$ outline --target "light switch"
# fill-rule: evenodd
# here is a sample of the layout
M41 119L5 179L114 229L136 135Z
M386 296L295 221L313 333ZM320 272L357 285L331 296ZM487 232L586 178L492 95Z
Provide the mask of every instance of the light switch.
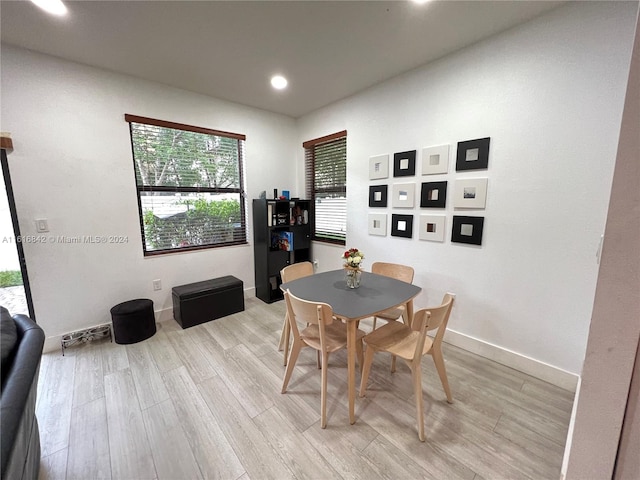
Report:
M38 233L42 233L49 232L48 223L47 219L36 219L36 225L37 231Z

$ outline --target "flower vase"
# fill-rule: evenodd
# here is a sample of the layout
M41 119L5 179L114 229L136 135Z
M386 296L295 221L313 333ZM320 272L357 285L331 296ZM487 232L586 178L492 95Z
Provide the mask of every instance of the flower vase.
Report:
M352 289L359 288L361 279L361 270L358 268L349 267L345 267L345 278L347 287Z

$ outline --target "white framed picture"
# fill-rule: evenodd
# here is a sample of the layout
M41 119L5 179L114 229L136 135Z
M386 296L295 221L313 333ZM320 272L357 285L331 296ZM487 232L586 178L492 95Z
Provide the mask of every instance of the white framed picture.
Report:
M419 239L423 240L439 242L444 242L445 236L446 220L446 216L442 215L420 215L419 222Z
M397 208L414 208L415 187L415 183L405 183L403 184L394 184L392 190L392 207Z
M449 149L450 145L442 145L422 148L422 175L443 174L448 173L449 157Z
M377 179L381 179L388 178L389 174L389 154L381 155L374 156L369 158L369 180Z
M371 235L386 236L387 228L387 214L368 214L368 233Z
M488 178L473 178L471 179L459 179L455 181L453 204L454 208L485 209L486 201Z

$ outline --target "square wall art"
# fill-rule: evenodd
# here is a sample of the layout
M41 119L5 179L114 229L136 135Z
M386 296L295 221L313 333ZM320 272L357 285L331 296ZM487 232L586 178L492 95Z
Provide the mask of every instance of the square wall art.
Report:
M487 186L488 178L477 178L475 179L459 179L455 181L455 188L453 202L454 209L455 208L484 209L486 204Z
M397 208L414 208L415 184L411 183L406 184L394 184L392 191L392 207Z
M422 175L445 174L448 172L449 156L449 145L440 145L442 146L427 147L422 150Z
M388 154L384 155L380 155L369 158L369 179L383 179L388 177L389 173L389 155Z
M453 215L453 223L451 241L457 243L463 243L477 245L482 245L482 240L484 217L460 216Z
M446 216L442 215L420 215L419 224L419 239L423 240L439 242L444 242L445 236L445 230Z
M428 182L422 183L420 206L422 208L446 208L447 181L441 181L439 182Z
M387 214L368 214L368 233L371 235L386 236L387 230Z
M387 197L388 185L376 185L369 187L369 207L387 207Z
M412 238L413 215L406 215L392 214L392 220L391 235L398 237Z
M484 169L488 169L488 159L489 153L490 137L489 137L479 139L461 142L459 142L457 147L456 170L457 171Z
M411 151L403 152L394 154L394 177L411 176L415 175L416 154L416 150Z

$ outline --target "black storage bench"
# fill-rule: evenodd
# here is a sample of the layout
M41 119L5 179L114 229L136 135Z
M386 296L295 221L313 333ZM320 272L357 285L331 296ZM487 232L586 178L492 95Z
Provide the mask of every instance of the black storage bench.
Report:
M180 324L183 329L245 310L244 308L243 282L232 275L219 278L173 287L172 292L174 318Z

